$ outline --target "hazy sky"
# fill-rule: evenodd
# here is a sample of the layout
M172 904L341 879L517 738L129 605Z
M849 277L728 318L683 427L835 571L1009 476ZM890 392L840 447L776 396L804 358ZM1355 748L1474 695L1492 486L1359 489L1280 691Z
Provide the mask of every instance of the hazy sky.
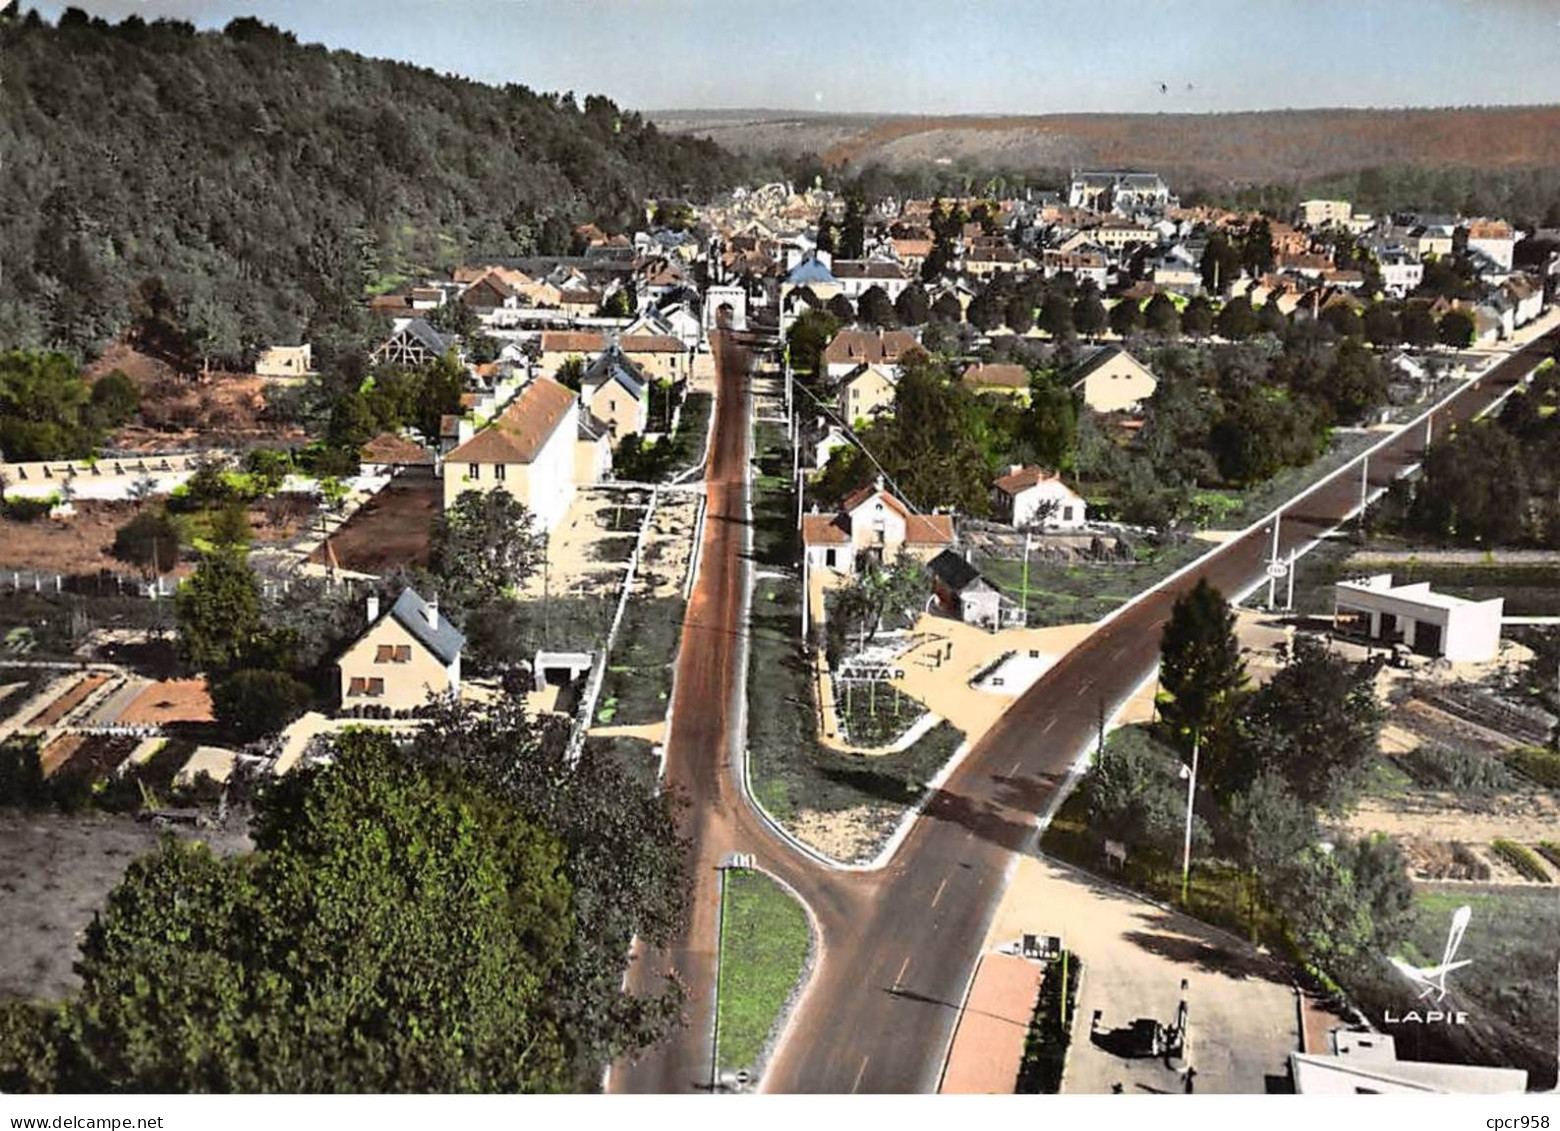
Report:
M406 60L487 81L515 81L543 91L601 92L633 108L772 108L935 113L1107 111L1197 111L1322 106L1560 103L1560 0L961 0L187 0L76 0L76 6L113 20L133 11L148 17L172 15L217 28L236 15L251 14L295 32L300 40ZM52 20L66 4L33 3Z

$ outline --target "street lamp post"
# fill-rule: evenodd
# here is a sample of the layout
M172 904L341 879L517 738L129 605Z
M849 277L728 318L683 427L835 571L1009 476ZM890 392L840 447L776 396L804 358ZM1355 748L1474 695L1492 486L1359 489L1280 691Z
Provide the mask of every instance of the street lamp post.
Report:
M1193 812L1199 762L1200 738L1200 730L1194 730L1191 764L1189 770L1184 765L1182 771L1187 777L1188 782L1183 851L1183 869L1181 891L1181 900L1183 908L1188 905L1190 856L1192 840Z

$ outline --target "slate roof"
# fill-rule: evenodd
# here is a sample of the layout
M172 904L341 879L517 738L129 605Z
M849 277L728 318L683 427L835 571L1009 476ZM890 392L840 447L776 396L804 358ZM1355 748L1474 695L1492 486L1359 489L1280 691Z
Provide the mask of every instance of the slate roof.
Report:
M963 557L951 549L947 549L940 552L928 562L928 569L935 578L950 590L956 593L960 592L981 579L980 573Z
M808 257L801 262L787 275L785 282L790 285L818 284L834 283L838 281L828 267L814 257Z
M464 635L441 613L436 613L437 629L428 622L429 605L412 588L405 588L386 615L393 618L445 665L452 663L459 655L465 643Z
M623 351L618 345L613 345L596 357L586 369L581 382L583 388L594 390L614 381L620 384L636 399L641 398L648 383L642 370L624 355Z

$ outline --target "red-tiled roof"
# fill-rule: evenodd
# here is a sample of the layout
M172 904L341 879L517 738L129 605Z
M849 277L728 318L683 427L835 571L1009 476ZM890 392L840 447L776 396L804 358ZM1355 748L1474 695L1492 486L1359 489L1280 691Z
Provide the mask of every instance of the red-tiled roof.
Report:
M620 348L624 354L645 353L681 353L685 348L680 340L674 336L653 334L625 335L619 341Z
M496 464L528 463L533 460L564 419L575 400L575 393L545 376L531 382L494 422L450 453L447 459L453 462Z
M384 432L371 439L360 448L360 458L364 463L392 465L424 465L433 463L432 455L420 445L393 433Z
M850 536L842 521L841 516L824 514L804 514L802 518L802 533L804 545L848 544L850 540Z
M592 354L602 351L606 346L606 339L603 333L591 331L548 331L541 334L541 350L545 353L562 352L569 353Z

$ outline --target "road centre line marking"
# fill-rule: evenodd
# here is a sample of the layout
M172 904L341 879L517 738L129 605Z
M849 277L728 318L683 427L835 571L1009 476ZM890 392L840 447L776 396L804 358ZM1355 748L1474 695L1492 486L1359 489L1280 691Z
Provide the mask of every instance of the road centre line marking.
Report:
M1022 761L1015 761L1015 762L1008 772L1007 776L1012 777L1022 765Z
M864 1057L850 1091L854 1093L858 1090L866 1068L870 1055Z
M945 876L940 883L931 902L932 907L936 907L948 883L948 877ZM908 965L908 957L906 961Z
M910 956L907 954L894 980L893 987L897 991L910 962Z

